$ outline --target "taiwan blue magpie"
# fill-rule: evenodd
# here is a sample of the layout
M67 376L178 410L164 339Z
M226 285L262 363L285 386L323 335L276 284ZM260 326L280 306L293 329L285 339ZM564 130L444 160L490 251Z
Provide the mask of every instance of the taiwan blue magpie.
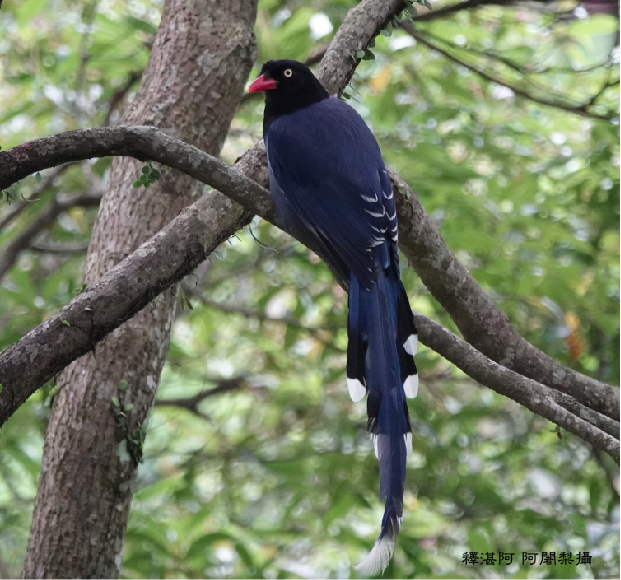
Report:
M249 87L249 92L266 91L263 132L267 152L270 189L281 223L322 257L342 285L348 289L348 307L347 386L354 403L367 396L367 429L372 435L380 470L380 497L386 500L380 534L372 551L356 568L363 574L374 575L383 572L390 560L403 515L403 499L407 457L413 445L406 397L414 398L418 390L418 376L413 357L417 349L417 336L412 312L399 274L398 225L393 189L375 138L359 114L345 102L330 96L307 66L292 60L272 60L264 65L259 76Z

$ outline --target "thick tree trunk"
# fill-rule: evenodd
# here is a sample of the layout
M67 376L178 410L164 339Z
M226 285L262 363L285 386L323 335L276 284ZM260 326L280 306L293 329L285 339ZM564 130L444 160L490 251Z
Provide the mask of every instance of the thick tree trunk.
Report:
M59 390L52 409L45 444L41 475L23 574L24 578L113 578L119 574L132 489L148 411L152 406L168 346L176 293L174 289L168 291L100 343L93 357L84 355L64 371L58 381ZM212 154L219 153L257 51L253 33L257 0L167 0L151 55L139 91L123 119L124 124L153 125ZM91 284L164 226L202 192L202 185L177 172L164 173L163 178L147 189L132 189L143 164L129 158L114 159L108 189L103 199L86 260L84 281Z

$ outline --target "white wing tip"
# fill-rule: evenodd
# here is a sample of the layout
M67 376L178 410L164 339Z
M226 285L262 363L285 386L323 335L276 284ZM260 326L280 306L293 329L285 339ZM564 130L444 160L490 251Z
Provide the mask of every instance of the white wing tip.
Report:
M407 377L403 384L403 386L406 397L410 398L414 398L417 396L419 384L418 374L414 374L416 375L411 375Z
M417 334L413 334L408 337L408 339L404 342L403 346L405 350L409 355L413 356L417 353L418 347L418 339Z
M347 384L350 396L353 402L358 402L364 397L366 393L366 389L358 379L347 378Z
M369 555L359 564L353 567L361 574L367 576L375 576L381 574L387 567L393 554L394 550L395 541L393 537L386 536L377 541Z

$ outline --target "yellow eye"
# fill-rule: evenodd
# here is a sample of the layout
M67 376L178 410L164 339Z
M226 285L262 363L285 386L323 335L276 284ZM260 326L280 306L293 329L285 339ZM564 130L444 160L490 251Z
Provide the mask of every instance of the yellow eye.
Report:
M292 69L289 68L284 71L283 75L288 78L292 77L293 73Z

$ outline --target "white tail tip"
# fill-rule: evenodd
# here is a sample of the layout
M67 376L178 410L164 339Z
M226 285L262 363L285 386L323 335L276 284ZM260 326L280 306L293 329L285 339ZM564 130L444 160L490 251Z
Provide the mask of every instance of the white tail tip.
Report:
M393 554L394 550L395 541L393 537L388 537L386 534L382 539L378 540L370 553L361 563L354 567L360 574L368 576L376 576L382 573L388 565Z
M406 397L410 398L414 398L417 396L419 383L418 374L414 375L411 375L407 377L403 384L403 386Z
M404 435L407 457L411 456L413 452L413 441L412 434L413 433L409 432Z
M350 396L353 402L358 402L364 397L366 393L366 389L358 379L347 378L347 384Z
M379 436L374 434L370 436L371 437L373 441L374 445L374 449L376 458L379 460L379 448L378 444Z
M404 342L403 346L406 352L412 356L416 355L418 348L418 339L417 334L413 334L408 337L408 339Z

